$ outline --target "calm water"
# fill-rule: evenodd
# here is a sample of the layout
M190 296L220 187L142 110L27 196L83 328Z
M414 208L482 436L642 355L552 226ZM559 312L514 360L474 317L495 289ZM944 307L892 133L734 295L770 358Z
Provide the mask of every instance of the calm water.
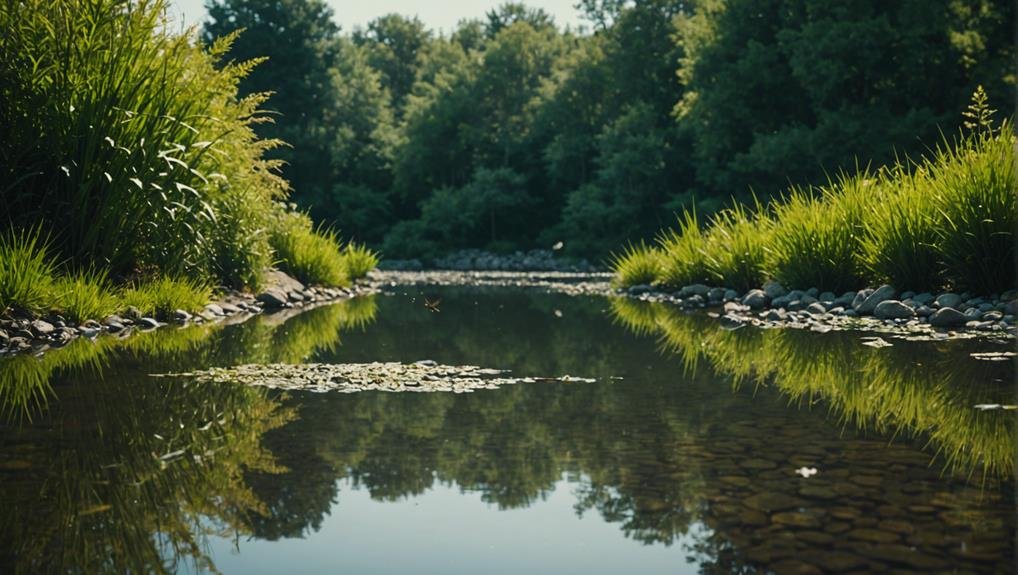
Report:
M81 341L41 357L0 361L3 427L0 436L0 572L449 573L750 573L886 572L1015 573L1015 411L976 410L976 404L1015 404L1015 363L977 360L971 352L1008 351L1012 346L987 342L913 343L878 349L861 345L860 334L720 329L715 320L654 305L500 289L396 288L394 293L307 311L294 317L264 316L237 325L169 330L118 340ZM511 369L516 376L596 376L598 383L535 383L467 394L317 394L153 378L149 374L249 363L421 361ZM443 300L438 314L423 307L423 294Z

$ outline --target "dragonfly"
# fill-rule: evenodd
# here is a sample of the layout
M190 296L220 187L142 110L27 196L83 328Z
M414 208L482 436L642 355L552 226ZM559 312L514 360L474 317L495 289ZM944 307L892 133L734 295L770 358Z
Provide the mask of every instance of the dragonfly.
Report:
M439 306L442 300L440 298L438 299L432 300L426 297L425 296L425 301L424 306L430 311L435 313L440 312Z

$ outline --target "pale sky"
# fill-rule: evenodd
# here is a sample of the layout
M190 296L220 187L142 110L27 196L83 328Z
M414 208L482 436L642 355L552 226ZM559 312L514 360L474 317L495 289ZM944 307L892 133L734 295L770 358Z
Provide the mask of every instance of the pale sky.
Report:
M338 23L346 33L358 26L363 26L376 17L395 12L406 15L416 15L428 28L448 32L454 29L460 19L482 18L487 11L501 4L506 0L326 0L333 9ZM562 28L568 25L575 29L584 23L573 6L577 0L528 0L524 3L531 7L542 8L553 17L557 25ZM188 25L200 23L205 18L204 0L170 0L171 11L182 16L183 21Z

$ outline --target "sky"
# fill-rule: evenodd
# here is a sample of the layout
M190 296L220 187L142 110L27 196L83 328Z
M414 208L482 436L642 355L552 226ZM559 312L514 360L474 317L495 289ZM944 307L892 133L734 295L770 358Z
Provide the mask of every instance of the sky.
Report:
M350 32L357 26L364 26L376 17L395 12L405 15L415 15L428 27L434 30L452 31L460 19L482 18L487 11L501 4L506 0L325 0L333 9L338 22L344 31ZM531 7L543 9L553 17L557 25L564 27L568 25L575 28L583 23L574 7L576 0L527 0L526 4ZM170 0L171 9L176 15L180 15L187 25L200 23L205 17L204 0Z

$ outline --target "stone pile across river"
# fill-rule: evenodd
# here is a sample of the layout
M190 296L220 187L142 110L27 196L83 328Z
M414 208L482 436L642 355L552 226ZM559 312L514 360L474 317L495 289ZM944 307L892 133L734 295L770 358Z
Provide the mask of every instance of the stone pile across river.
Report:
M198 372L170 374L154 374L153 377L190 377L201 383L240 383L246 385L298 391L354 393L364 391L415 392L443 392L466 393L482 389L495 389L501 386L524 383L563 382L593 383L594 379L567 376L553 377L507 377L508 371L466 365L456 366L442 365L430 360L412 363L386 362L338 364L252 364L226 368L214 368Z

